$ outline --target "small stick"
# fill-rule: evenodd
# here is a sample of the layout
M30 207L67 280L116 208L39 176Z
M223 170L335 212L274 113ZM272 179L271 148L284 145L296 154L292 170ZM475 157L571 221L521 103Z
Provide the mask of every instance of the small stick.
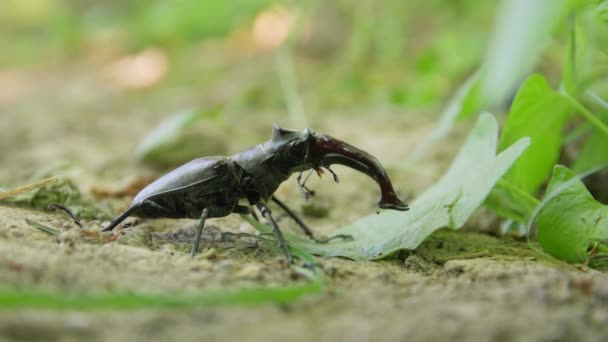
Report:
M36 182L19 187L8 191L0 192L0 199L3 199L12 196L31 191L46 185L57 182L59 178L57 176L53 176L46 179Z
M66 206L62 204L56 203L50 203L47 208L48 210L52 210L59 209L67 213L79 227L80 228L84 227L80 221L71 209Z

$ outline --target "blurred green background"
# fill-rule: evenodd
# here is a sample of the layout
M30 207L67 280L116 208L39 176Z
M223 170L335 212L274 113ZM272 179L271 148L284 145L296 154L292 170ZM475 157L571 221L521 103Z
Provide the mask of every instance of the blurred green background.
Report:
M207 1L187 0L165 1L3 0L0 6L0 70L24 69L36 67L47 69L82 67L98 69L119 88L138 91L183 86L199 94L199 102L206 104L227 103L248 108L270 108L282 110L289 106L289 93L298 94L292 107L305 107L307 111L336 108L379 107L406 107L413 110L438 111L455 88L474 72L482 58L493 27L497 4L493 2L466 0L394 1L271 1L263 0Z

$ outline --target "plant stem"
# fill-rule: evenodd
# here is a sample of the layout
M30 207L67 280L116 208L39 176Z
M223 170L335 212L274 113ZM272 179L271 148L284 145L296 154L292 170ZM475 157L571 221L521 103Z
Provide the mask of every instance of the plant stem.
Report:
M276 52L277 73L278 73L280 83L287 106L288 112L294 125L298 127L307 127L307 119L304 111L302 102L298 91L296 75L291 56L291 52L288 46L282 45Z
M577 127L573 130L571 132L567 133L563 139L564 144L567 145L572 143L583 136L591 131L593 127L592 127L591 123L587 122L584 122Z
M593 125L598 129L608 136L608 126L603 123L599 118L592 113L579 102L574 98L568 94L564 94L565 97L570 103L578 112L581 115L586 119Z
M605 110L608 109L608 102L605 101L605 100L595 93L589 90L588 89L585 93L588 97L592 99Z
M533 205L537 205L541 202L538 199L529 193L523 190L511 183L502 179L500 179L497 183L497 185L499 185L512 192L516 193L520 198L525 199L531 203L535 204Z

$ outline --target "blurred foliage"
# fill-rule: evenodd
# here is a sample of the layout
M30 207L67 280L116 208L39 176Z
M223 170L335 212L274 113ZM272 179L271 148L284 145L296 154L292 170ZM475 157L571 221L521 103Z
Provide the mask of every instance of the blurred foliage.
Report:
M204 155L212 155L217 154L222 155L229 154L225 140L225 129L218 129L216 124L223 108L218 107L208 110L190 110L174 114L167 117L161 122L141 141L136 150L137 158L152 165L160 167L167 167L176 166Z
M69 206L78 217L88 219L101 217L106 218L111 217L103 208L93 205L90 200L82 196L81 192L75 182L68 178L62 177L59 181L22 193L4 199L0 199L0 203L8 203L18 206L35 208L41 210L48 210L50 204L57 204Z
M3 0L0 9L0 65L16 65L60 63L97 58L116 57L157 46L167 51L176 66L171 71L177 82L195 81L196 85L220 82L226 71L243 61L238 55L243 54L251 64L274 73L274 58L258 48L252 55L247 41L242 40L243 32L251 33L256 17L264 11L279 7L296 16L290 47L302 96L310 110L326 107L353 107L364 102L370 105L395 107L410 106L419 107L438 106L454 87L471 73L479 62L495 9L493 3L470 0L410 2L392 0L366 1L307 2L256 0L220 2L208 2L192 0L156 1L24 0ZM265 76L258 76L258 81L249 81L229 97L224 95L219 101L241 103L249 107L284 107L279 82L266 82ZM211 41L234 42L237 51L217 51L217 46L203 52L200 47ZM206 62L200 61L202 52L206 57ZM222 62L212 64L218 58Z
M223 36L244 20L250 19L262 8L268 4L268 0L247 0L224 2L205 2L193 0L159 1L123 1L111 0L102 2L81 0L4 0L0 7L0 33L5 41L5 46L10 46L2 62L15 62L25 60L36 61L41 55L54 54L58 57L71 57L82 50L89 44L114 42L131 49L136 49L151 45L159 45L179 47L193 41L212 36Z

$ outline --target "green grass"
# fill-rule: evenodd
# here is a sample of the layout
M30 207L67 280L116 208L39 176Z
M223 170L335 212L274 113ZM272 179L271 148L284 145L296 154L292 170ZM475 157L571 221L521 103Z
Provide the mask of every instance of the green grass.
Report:
M70 310L130 310L153 307L170 309L175 308L193 308L226 305L253 306L270 303L282 304L292 302L308 295L322 293L324 286L319 279L303 284L272 288L255 288L223 291L219 290L211 291L195 295L176 295L116 294L109 293L105 294L68 294L48 293L35 291L10 289L0 290L0 310L29 309Z

